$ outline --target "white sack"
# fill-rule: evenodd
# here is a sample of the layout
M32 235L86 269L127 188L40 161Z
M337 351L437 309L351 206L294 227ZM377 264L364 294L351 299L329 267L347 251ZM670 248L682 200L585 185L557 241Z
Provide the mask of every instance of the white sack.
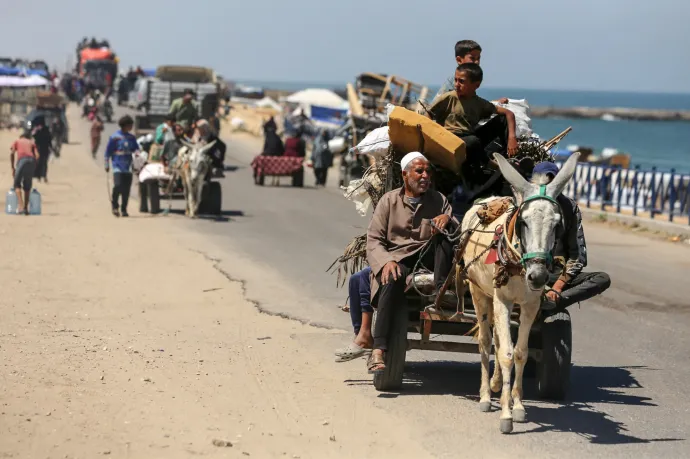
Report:
M383 126L372 131L368 134L365 137L355 148L355 153L371 155L377 160L386 155L391 144L389 136L388 126Z
M508 104L497 104L513 112L516 120L516 138L530 137L533 133L531 119L529 115L529 105L526 99L509 99Z

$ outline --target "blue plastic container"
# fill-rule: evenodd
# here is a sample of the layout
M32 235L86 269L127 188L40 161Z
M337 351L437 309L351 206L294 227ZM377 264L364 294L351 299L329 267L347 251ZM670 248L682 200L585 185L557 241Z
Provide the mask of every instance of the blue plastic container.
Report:
M17 211L18 204L18 200L16 194L12 188L6 193L6 206L5 204L6 213L12 215L16 215Z
M34 188L30 194L29 201L29 213L32 215L41 215L41 196L39 192Z

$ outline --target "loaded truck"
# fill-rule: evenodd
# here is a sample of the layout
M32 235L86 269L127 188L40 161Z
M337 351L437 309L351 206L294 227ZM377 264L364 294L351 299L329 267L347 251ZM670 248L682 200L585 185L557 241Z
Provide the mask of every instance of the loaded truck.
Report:
M143 113L135 117L135 123L134 132L137 137L153 132L159 124L163 122L165 117L168 113L172 102L176 99L182 97L185 89L189 88L193 90L199 107L199 114L201 118L207 118L217 113L221 91L221 85L214 71L203 67L179 66L163 66L157 68L155 77L145 79L138 82L136 99L135 104Z

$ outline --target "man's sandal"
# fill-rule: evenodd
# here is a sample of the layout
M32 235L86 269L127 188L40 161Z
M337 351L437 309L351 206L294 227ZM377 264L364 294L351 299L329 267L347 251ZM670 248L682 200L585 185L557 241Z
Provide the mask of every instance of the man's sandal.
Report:
M374 354L372 353L367 361L367 366L368 374L380 374L384 372L386 367L384 359L382 355L378 354Z

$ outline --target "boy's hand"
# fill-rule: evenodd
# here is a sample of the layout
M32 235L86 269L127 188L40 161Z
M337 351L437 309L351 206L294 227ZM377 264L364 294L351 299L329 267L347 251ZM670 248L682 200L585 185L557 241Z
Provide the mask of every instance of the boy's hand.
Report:
M557 303L560 298L560 294L563 290L565 286L565 282L559 279L559 280L555 282L552 288L546 293L546 297L552 302Z
M500 104L507 104L509 101L510 100L506 97L504 97L499 99L496 101Z
M508 139L508 143L507 148L509 157L513 157L517 154L518 150L518 144L517 140L514 136L510 136Z

